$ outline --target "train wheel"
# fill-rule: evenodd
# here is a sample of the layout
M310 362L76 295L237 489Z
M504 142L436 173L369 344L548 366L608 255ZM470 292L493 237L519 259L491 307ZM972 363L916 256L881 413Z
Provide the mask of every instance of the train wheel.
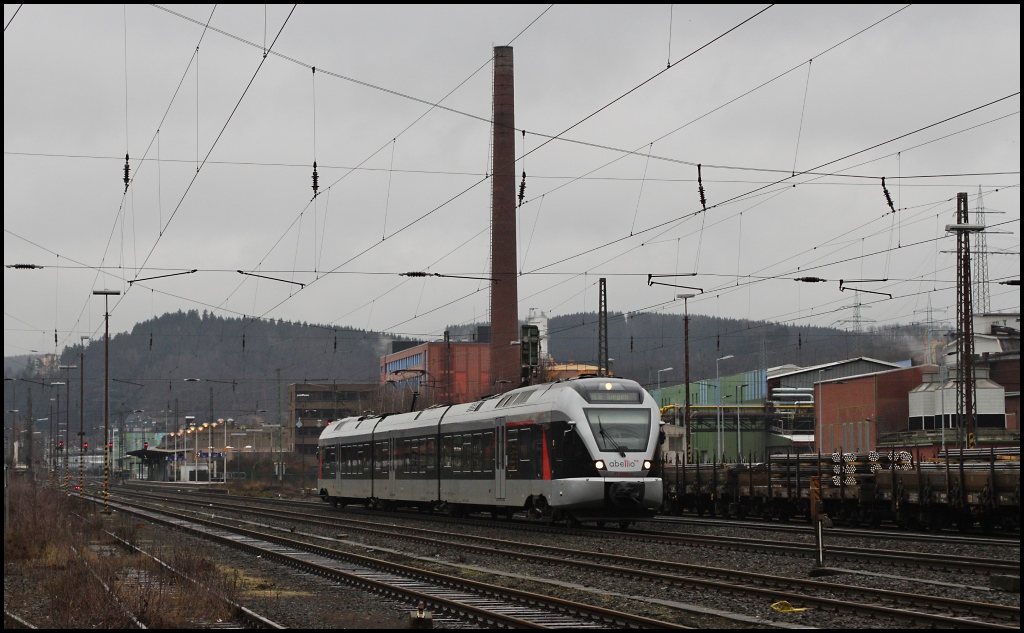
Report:
M606 526L606 522L604 521L597 521L595 526L599 529L604 529Z
M626 520L621 520L623 521L619 521L619 526L620 530L628 530L631 525L631 522Z

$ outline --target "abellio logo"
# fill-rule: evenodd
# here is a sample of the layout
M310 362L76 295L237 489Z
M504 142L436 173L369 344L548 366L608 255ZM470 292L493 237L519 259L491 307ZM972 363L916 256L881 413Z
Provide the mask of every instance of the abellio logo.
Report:
M612 469L618 468L633 469L638 468L639 464L639 460L633 460L625 459L621 461L617 460L611 460L607 462L607 468Z

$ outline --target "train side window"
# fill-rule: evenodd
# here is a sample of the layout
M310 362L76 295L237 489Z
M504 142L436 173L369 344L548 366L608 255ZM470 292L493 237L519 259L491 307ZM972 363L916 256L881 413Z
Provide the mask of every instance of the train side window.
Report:
M426 439L425 446L426 470L427 474L436 472L436 463L435 440L434 436Z
M462 472L462 458L463 454L462 439L462 435L455 435L453 438L453 472Z
M480 468L477 461L479 453L473 453L473 436L467 432L462 438L462 452L463 456L462 461L464 467L462 472L471 472ZM478 441L476 447L480 446Z
M530 462L532 458L531 433L529 429L522 429L519 433L519 460L522 462Z
M365 466L364 459L364 445L361 444L356 447L357 454L356 457L356 465L355 474L363 474Z
M473 469L472 467L473 472L478 473L482 471L483 455L483 448L482 433L477 433L473 435L472 441Z
M518 470L519 454L518 435L518 431L514 430L508 430L507 435L507 445L506 449L507 461L507 470L513 472Z
M442 469L452 469L452 447L453 437L450 435L446 435L442 437L441 465Z
M406 439L403 442L402 450L403 449L400 461L404 473L408 473L412 472L411 455L412 448L411 444L411 440Z
M483 445L482 458L483 461L482 466L483 472L488 473L493 473L494 467L494 432L484 432L482 440Z

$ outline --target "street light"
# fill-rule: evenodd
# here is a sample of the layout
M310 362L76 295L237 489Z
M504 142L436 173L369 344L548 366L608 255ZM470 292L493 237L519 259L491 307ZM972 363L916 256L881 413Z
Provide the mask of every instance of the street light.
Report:
M104 385L104 480L103 489L104 505L103 514L110 514L109 503L109 377L109 297L121 295L120 290L94 290L93 295L103 296L105 304L104 318L105 328L105 362Z
M65 442L60 440L60 432L59 428L60 422L60 406L59 391L58 389L56 400L57 405L56 420L58 427L57 437L59 444L58 456L54 466L58 477L60 471L61 463L64 459L65 453ZM50 382L51 387L67 386L67 382ZM51 419L50 426L52 430L53 422ZM65 433L66 431L66 424L65 426Z
M686 449L684 453L684 464L688 464L690 460L690 455L692 448L691 415L690 374L689 351L689 329L688 306L688 299L697 296L694 294L677 294L675 298L684 300L684 345L685 367L685 413L684 417L685 429L685 437Z
M659 410L662 405L663 400L661 392L661 372L673 371L673 367L668 367L663 369L657 370L658 392L658 404Z
M64 369L66 376L66 398L65 402L66 406L65 419L65 456L64 460L65 468L65 493L69 493L70 477L69 464L70 450L69 432L70 424L70 370L78 368L76 365L59 365L57 369Z
M194 415L185 415L185 424L183 440L184 442L184 450L183 454L184 460L187 464L188 446L188 436L194 431L195 427L194 423L195 417ZM196 479L198 482L198 475L196 472ZM197 472L197 464L195 469Z
M730 359L734 357L733 355L728 355L716 359L716 392L718 425L717 432L717 449L719 458L724 458L724 423L722 417L721 397L719 366L720 361Z
M80 447L79 458L79 494L80 500L84 498L84 455L85 449L84 438L85 434L84 429L84 352L86 343L91 337L82 335L80 337L82 348L80 354L80 361L79 365L80 373L80 429L78 434Z

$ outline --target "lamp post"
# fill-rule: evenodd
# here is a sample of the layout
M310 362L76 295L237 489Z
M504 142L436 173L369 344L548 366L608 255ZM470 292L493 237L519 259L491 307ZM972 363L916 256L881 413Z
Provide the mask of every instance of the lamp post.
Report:
M185 415L185 425L183 439L184 443L183 460L187 465L188 445L188 437L196 427L194 425L195 415Z
M658 406L660 411L663 399L661 392L661 376L662 372L672 371L674 367L668 367L666 368L657 370L658 397Z
M79 459L79 493L80 499L84 499L84 475L85 447L84 438L85 434L84 429L84 353L86 342L91 337L85 336L80 336L82 347L80 354L80 361L79 365L80 373L80 428L78 433L80 446Z
M684 299L684 345L685 367L685 414L684 418L686 450L684 453L684 464L688 464L691 460L692 443L691 418L690 372L689 353L689 330L688 307L688 299L694 297L694 294L678 294L677 299Z
M719 458L724 458L724 432L722 414L720 380L719 365L720 361L733 358L733 355L728 355L716 359L716 390L717 412L717 449Z
M742 462L741 432L740 427L740 405L742 401L743 389L749 386L749 384L745 384L736 386L737 394L736 404L737 406L737 453L738 457L737 462Z
M93 295L103 296L105 304L104 314L105 332L105 360L104 383L104 476L103 493L104 505L103 514L109 514L109 458L109 355L109 297L121 295L120 290L94 290Z
M247 432L253 433L253 438L250 453L251 457L250 470L250 480L253 480L255 475L255 468L256 454L258 451L257 433L263 434L263 429L251 429Z
M70 370L78 368L78 365L59 365L57 369L64 369L66 377L66 398L65 402L66 406L65 423L65 493L69 492L70 480L70 435L69 431L70 425Z
M57 438L58 444L58 455L54 465L54 469L58 477L61 469L61 463L64 459L65 452L64 447L65 442L60 440L60 431L59 427L60 423L60 406L59 389L56 395L57 412L56 413L56 421L58 425ZM49 384L53 387L66 386L67 382L52 382ZM51 428L52 430L53 421L51 418Z
M218 425L217 421L209 425L209 432L208 463L208 480L211 484L213 480L213 475L215 475L215 463L212 455L214 446L212 436L214 430Z
M48 468L48 486L52 486L53 470L55 462L54 453L55 455L55 447L53 439L53 406L54 398L49 398L50 402L50 407L48 421L48 433L49 437L48 442L48 453L46 456L46 461Z

